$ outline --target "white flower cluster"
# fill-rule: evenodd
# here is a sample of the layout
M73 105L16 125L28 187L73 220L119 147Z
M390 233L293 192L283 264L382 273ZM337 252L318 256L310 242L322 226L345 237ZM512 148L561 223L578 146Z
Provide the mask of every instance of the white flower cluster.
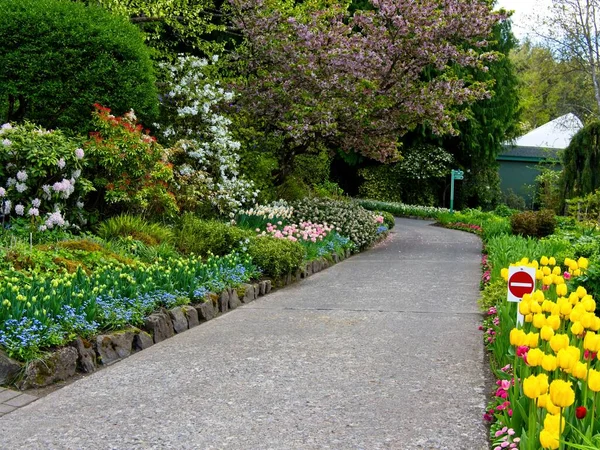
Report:
M64 218L64 212L67 205L65 201L75 194L77 180L81 175L81 170L77 168L69 173L68 165L64 158L60 158L55 162L56 169L48 169L47 178L55 178L62 175L62 180L53 184L43 184L40 191L37 190L41 180L35 172L41 169L30 167L26 159L20 158L21 148L15 148L10 139L6 138L2 140L4 145L13 147L11 162L5 164L6 173L12 175L7 177L4 186L0 186L0 215L4 216L3 220L7 219L13 214L19 217L30 217L33 223L42 224L38 226L40 231L57 227L67 227L71 224ZM0 136L13 133L28 132L21 126L14 127L7 123L0 126ZM74 150L75 160L82 160L85 152L79 148ZM36 134L51 134L52 132L35 128Z
M240 148L240 143L234 140L229 128L231 121L215 111L216 104L233 100L233 93L225 91L218 83L212 83L207 80L204 72L211 66L208 60L191 57L180 57L172 66L162 65L168 76L168 89L162 100L163 106L172 113L171 124L164 129L157 125L164 137L177 142L176 146L184 150L187 156L184 162L173 170L184 177L195 177L203 181L209 191L204 200L208 201L222 213L231 215L237 209L253 202L258 195L258 191L254 190L252 182L245 180L239 173L239 156L237 152ZM213 57L212 63L218 58Z
M293 215L294 208L286 204L278 204L278 202L274 202L273 204L269 205L255 205L254 207L247 210L242 210L238 211L238 214L242 215L261 217L267 219L271 219L275 218L282 219L291 219Z

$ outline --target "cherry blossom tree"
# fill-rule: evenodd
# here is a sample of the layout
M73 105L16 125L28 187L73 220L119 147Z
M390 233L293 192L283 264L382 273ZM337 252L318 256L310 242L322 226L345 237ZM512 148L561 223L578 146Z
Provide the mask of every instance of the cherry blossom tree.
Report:
M235 84L240 95L233 104L240 110L252 111L273 133L282 137L285 144L279 167L284 174L291 167L295 155L306 152L316 142L381 161L394 160L398 155L398 138L419 125L424 125L439 134L456 133L455 122L463 118L461 106L489 96L489 85L456 68L469 67L487 71L486 64L497 56L495 52L486 50L493 25L506 17L503 13L492 12L489 3L483 0L371 0L373 9L350 14L344 5L328 0L300 3L265 0L231 0L233 20L246 42L237 48L231 59L239 64L243 75Z

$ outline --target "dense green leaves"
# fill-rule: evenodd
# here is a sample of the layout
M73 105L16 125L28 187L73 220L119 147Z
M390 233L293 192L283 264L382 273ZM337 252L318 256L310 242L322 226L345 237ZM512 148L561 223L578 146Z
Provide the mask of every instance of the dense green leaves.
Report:
M87 133L93 104L99 102L121 113L133 108L146 121L156 116L158 103L153 69L149 50L145 47L143 35L124 18L114 16L98 7L89 7L64 0L0 0L0 111L3 121L18 121L28 119L46 127L57 127Z

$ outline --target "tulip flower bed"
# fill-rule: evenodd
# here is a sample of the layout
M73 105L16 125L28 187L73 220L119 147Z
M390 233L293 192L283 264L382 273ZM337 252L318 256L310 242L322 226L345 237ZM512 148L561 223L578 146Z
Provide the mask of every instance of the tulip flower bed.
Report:
M595 314L596 302L576 280L585 273L589 263L585 258L573 259L565 258L562 266L553 258L542 257L539 261L523 259L515 264L536 268L536 290L530 295L526 294L518 305L504 300L489 309L483 326L485 343L492 355L494 371L498 377L496 393L484 417L491 422L493 450L505 448L536 449L578 448L583 449L597 448L600 441L600 364L597 355L600 350L600 318ZM523 324L517 324L517 309L524 317ZM503 268L502 277L508 280L508 268Z

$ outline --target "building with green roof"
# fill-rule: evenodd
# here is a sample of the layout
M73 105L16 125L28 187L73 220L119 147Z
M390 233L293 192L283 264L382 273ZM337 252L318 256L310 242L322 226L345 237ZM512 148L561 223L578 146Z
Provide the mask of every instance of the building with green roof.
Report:
M525 199L527 204L531 205L533 192L532 188L535 184L535 179L539 173L539 163L556 161L556 168L560 170L560 152L568 146L573 135L584 126L575 114L567 114L551 121L517 139L512 143L504 144L505 150L496 158L499 164L499 171L502 192L506 195L512 192Z

